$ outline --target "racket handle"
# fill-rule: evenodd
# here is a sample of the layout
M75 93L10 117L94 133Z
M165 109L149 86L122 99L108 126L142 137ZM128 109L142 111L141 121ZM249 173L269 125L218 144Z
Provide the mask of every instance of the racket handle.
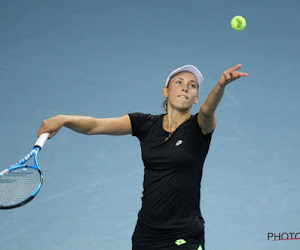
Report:
M43 135L42 133L36 142L34 146L39 146L42 150L42 148L47 140L50 134L51 133L43 133Z

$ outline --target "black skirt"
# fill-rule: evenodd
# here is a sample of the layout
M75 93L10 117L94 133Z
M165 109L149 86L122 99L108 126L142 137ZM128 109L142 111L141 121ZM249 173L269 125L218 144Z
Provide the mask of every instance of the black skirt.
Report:
M204 236L204 222L200 221L189 227L172 229L166 229L154 228L149 226L138 220L132 237L132 250L152 250L156 249L171 250L175 249L182 250L184 249L189 250L205 250L204 245L205 241Z

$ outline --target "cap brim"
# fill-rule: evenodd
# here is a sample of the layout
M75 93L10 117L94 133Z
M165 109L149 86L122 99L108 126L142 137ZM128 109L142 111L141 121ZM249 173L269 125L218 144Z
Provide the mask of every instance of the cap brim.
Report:
M186 65L179 68L178 68L171 72L166 80L166 82L165 86L168 86L168 84L170 80L175 74L186 71L189 72L190 72L195 75L198 81L199 89L204 80L202 73L194 66L192 65Z

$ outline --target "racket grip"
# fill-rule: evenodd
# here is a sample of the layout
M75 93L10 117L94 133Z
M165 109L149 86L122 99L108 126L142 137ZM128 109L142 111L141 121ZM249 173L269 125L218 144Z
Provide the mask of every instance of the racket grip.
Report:
M47 140L50 134L51 133L43 133L43 135L42 133L36 142L34 146L39 146L42 150L42 148Z

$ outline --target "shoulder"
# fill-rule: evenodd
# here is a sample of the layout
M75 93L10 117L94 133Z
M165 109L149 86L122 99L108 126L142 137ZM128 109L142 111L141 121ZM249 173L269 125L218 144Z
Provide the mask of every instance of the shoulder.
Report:
M162 115L155 115L147 113L137 112L133 112L135 113L128 113L129 117L130 117L131 121L142 122L153 122L159 119Z
M161 115L155 115L147 113L137 112L133 113L130 113L128 114L130 118L132 126L132 135L133 135L137 136L140 140L144 138L149 132L152 127L153 129L153 126L158 126L160 119L163 116Z
M217 119L215 114L213 112L213 115L209 116L204 115L204 114L205 113L201 112L201 108L200 111L196 114L197 122L201 130L204 135L211 134L214 130L216 126L217 122Z
M202 119L201 114L200 115L199 112L193 115L192 115L190 119L192 124L194 128L200 132L204 136L212 134L215 128L215 121L209 121L204 119L204 120ZM199 118L200 116L200 120Z

